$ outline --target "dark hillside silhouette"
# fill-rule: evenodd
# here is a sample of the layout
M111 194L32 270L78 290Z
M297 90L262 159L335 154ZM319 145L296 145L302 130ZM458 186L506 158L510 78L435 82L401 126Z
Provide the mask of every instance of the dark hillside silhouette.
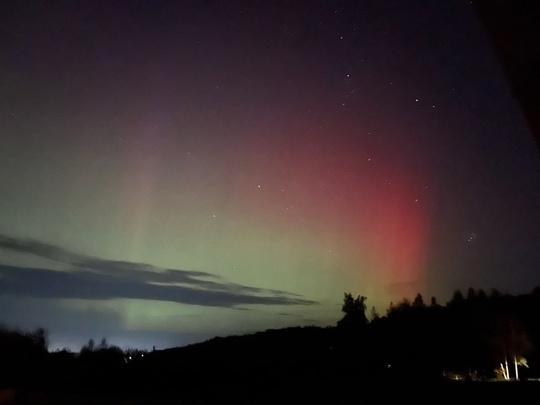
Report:
M0 327L0 388L19 386L32 386L38 384L42 378L48 359L48 353L47 348L48 344L45 330L41 328L31 332L26 332Z
M427 301L419 294L411 301L404 299L397 304L391 303L385 315L368 320L365 313L367 297L345 293L342 310L345 315L331 327L294 327L268 330L240 336L217 337L198 344L149 352L133 349L124 349L108 344L105 338L97 345L92 339L77 354L66 351L48 352L46 333L43 329L28 333L1 329L0 350L3 360L2 388L19 392L42 392L44 396L67 395L72 398L91 397L99 402L99 398L156 398L174 400L244 403L346 403L372 394L386 400L413 398L418 402L451 403L463 395L513 399L540 394L540 382L531 380L540 377L540 287L528 294L513 296L494 290L489 293L469 288L465 295L457 289L447 305L439 305L434 297ZM436 394L427 394L426 387L436 388Z

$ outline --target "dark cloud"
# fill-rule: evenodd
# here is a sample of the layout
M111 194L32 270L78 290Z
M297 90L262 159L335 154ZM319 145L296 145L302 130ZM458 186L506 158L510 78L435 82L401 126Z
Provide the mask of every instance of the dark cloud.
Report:
M5 294L43 298L72 298L102 300L122 298L164 301L204 306L229 307L252 304L271 305L308 305L316 302L303 299L298 295L280 291L256 288L228 282L217 276L206 272L171 269L163 269L143 263L104 260L74 253L60 247L31 240L26 240L0 236L0 248L14 251L25 254L30 254L68 264L74 268L69 271L59 271L49 269L0 265L0 290Z
M60 247L53 245L40 242L35 240L14 238L3 235L0 235L0 248L9 250L24 254L30 254L44 258L66 263L71 263L81 259L83 256L66 250Z

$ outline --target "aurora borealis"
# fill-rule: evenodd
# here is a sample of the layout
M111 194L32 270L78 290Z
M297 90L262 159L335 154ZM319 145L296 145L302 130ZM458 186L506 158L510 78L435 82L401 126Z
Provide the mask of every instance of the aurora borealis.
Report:
M0 6L0 290L0 322L24 328L46 327L53 347L78 348L90 338L104 337L121 346L160 347L179 346L216 336L298 325L333 325L339 318L343 292L365 295L369 309L374 306L382 316L390 303L421 293L427 303L432 295L443 305L456 289L479 288L525 294L540 283L540 155L486 33L469 1L217 1L3 2Z

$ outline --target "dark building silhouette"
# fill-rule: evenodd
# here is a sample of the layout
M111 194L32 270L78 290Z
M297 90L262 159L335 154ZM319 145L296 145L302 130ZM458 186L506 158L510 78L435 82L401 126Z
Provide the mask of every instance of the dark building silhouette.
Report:
M490 36L513 90L514 95L519 103L530 130L540 151L540 23L540 2L527 0L474 0L476 9Z

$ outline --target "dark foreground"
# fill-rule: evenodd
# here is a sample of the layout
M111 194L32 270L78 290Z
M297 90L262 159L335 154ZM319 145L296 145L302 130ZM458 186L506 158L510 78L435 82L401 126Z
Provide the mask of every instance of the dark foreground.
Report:
M538 403L540 399L540 381L479 382L465 381L441 381L425 383L420 381L398 382L371 381L367 385L361 381L349 382L347 386L321 387L306 385L302 387L291 384L287 387L276 387L273 391L269 386L257 393L251 386L242 391L242 384L233 384L235 389L222 387L218 393L214 388L197 394L192 392L187 396L180 388L178 391L158 392L119 393L88 389L84 392L75 392L68 389L64 392L43 389L38 391L34 390L4 390L0 392L0 405L70 405L75 404L98 405L131 405L154 404L158 405L173 404L186 405L235 404L239 405L294 404L339 404L382 403L451 404L467 404Z

